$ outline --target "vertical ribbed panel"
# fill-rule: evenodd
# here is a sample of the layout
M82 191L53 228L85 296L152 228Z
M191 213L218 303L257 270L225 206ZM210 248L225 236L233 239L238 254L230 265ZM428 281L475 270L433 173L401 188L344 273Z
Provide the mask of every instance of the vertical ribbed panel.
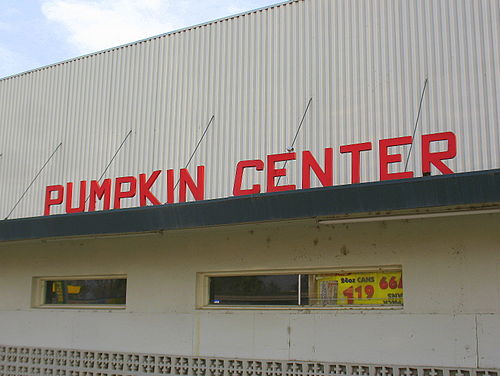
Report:
M5 217L58 144L64 143L9 218L42 215L45 186L99 178L129 131L133 131L104 176L112 178L169 169L178 170L185 166L213 114L215 118L189 167L194 176L197 165L206 165L206 198L231 196L236 163L245 159L264 159L266 155L283 152L290 146L309 99L313 99L295 145L295 151L310 150L323 162L323 148L334 147L334 184L350 183L350 156L338 153L340 145L373 141L373 150L362 154L361 181L378 181L378 139L412 135L424 82L428 78L416 140L408 168L420 177L420 134L454 131L458 139L458 156L447 163L454 172L500 168L499 132L500 80L499 2L495 0L468 1L464 0L379 1L359 0L305 0L296 1L174 33L52 66L0 81L0 216ZM300 185L300 162L292 162L287 165L290 175L279 183ZM249 173L244 178L245 188L259 182L265 191L265 172ZM166 201L165 178L162 174L153 189L162 201ZM138 199L123 200L123 207L138 206ZM391 165L391 172L404 170L404 163ZM406 158L409 147L393 148ZM52 212L64 213L62 206Z

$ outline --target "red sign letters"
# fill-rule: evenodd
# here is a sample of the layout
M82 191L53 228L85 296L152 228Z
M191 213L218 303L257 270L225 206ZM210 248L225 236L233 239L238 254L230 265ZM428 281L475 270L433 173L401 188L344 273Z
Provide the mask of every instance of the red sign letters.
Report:
M89 181L84 180L79 183L79 192L77 202L73 202L74 183L69 182L65 185L47 185L45 194L44 215L50 215L51 207L64 204L66 213L73 213L96 210L96 201L101 201L104 210L121 208L122 200L139 196L140 206L161 205L162 201L152 193L151 189L162 177L166 182L166 204L175 203L175 190L178 186L178 202L186 202L188 189L194 200L205 200L205 166L198 166L195 179L187 169L181 169L176 183L175 171L171 169L166 171L156 170L149 175L142 173L138 177L132 176L118 177L114 179L106 179L101 182L94 180ZM260 184L254 184L249 188L242 188L245 172L252 169L266 175L265 192L277 192L297 189L296 184L278 185L278 178L287 176L286 162L297 161L297 152L289 153L267 155L265 160L256 159L237 162L233 187L233 196L239 196L264 192ZM425 135L421 136L421 162L422 172L425 176L430 173L432 165L443 174L449 174L454 172L442 161L455 158L457 150L456 135L450 131ZM301 189L311 188L311 177L313 173L323 186L333 186L334 148L324 148L324 164L322 166L310 151L302 151L301 156ZM414 139L410 136L379 140L378 146L379 180L387 180L409 178L415 176L413 171L389 172L389 165L403 162L402 154L391 153L390 147L411 145ZM351 183L359 183L361 174L361 153L369 153L373 148L372 142L339 146L339 153L350 155L351 169ZM446 142L446 150L437 152L430 151L433 142Z

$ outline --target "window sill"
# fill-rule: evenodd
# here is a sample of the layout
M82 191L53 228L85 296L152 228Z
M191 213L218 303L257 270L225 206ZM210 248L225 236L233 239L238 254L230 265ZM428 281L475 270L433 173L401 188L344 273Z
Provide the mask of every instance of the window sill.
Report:
M66 310L125 310L127 306L123 305L41 305L37 306L33 306L32 309L45 309Z
M292 311L359 311L402 311L405 306L355 306L357 307L340 306L336 307L332 306L249 306L215 306L211 305L209 306L203 306L197 307L197 310L251 310L274 311L281 311L285 310Z

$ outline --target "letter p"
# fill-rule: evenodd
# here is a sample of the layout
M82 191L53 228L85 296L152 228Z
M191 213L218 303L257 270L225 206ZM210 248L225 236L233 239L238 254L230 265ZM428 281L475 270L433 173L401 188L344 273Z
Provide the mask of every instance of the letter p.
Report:
M64 187L61 185L55 185L51 186L47 186L46 189L45 199L44 210L44 215L46 216L50 215L50 207L53 205L58 205L62 203L63 202L64 194ZM57 192L56 198L52 198L52 192Z

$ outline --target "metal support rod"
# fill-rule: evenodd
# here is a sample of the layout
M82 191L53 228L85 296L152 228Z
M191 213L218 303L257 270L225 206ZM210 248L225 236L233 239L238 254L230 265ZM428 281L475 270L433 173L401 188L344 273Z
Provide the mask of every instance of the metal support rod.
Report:
M28 186L14 206L9 213L3 220L7 220L18 205L25 196L26 194L44 169L55 154L62 145L61 141L59 144L44 164L32 180Z
M216 116L212 115L200 139L197 144L188 161L186 164L185 168L187 168L192 160L202 141L205 136L215 117ZM180 181L180 176L174 188L174 190L176 189Z
M101 180L105 175L107 171L119 152L123 146L130 135L132 134L132 130L130 130L127 134L122 142L114 154L109 163L108 163L100 177L99 176L98 182L102 181ZM90 197L90 192L89 195L85 201L86 204Z
M412 143L411 143L409 152L406 160L405 169L405 173L407 170L410 157L412 151L416 133L420 116L423 100L425 93L428 81L427 77L425 80L423 89L421 95L418 111L416 120L413 133L412 139Z
M312 102L312 99L314 98L311 97L308 102L308 103L304 112L298 128L296 132L291 145L290 146L289 150L292 151L294 150L294 146L297 138L305 119L307 113ZM284 170L285 169L288 161L286 160L283 166ZM278 179L277 184L278 186L279 184L281 179L281 175Z
M312 102L312 96L309 100L300 123L293 140L291 145L289 146L292 148L293 148L299 133L301 128L303 124L307 113Z

